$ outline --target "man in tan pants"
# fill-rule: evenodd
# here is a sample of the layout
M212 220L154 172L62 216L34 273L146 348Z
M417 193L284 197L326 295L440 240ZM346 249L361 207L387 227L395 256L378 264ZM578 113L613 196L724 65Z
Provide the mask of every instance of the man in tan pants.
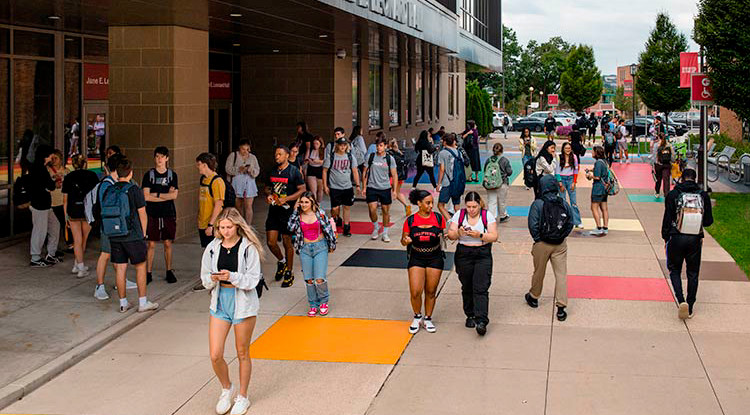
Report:
M540 191L541 197L532 203L528 218L528 227L534 242L532 249L534 268L531 287L525 298L530 307L537 308L542 292L547 263L551 261L555 279L555 295L557 310L556 314L559 321L563 321L568 317L565 309L567 305L567 246L566 239L573 228L573 211L569 204L559 196L557 181L553 175L545 175L540 180Z

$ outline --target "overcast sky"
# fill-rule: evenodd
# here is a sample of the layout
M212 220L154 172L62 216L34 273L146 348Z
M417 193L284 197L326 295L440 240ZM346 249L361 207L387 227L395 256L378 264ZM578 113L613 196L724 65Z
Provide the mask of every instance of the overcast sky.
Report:
M677 28L687 36L691 51L697 51L698 47L692 39L693 18L697 13L697 0L632 0L607 2L599 0L502 0L503 24L514 29L521 44L525 46L529 40L545 41L554 36L559 36L571 44L585 43L593 46L597 63L603 75L616 73L616 67L630 64L636 62L654 25L656 14L661 11L667 12Z

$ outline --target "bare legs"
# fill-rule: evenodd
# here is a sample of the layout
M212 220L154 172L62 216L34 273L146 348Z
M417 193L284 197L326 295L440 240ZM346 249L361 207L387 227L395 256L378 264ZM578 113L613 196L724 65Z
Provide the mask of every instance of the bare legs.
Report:
M408 271L409 278L410 298L411 303L414 314L421 314L423 297L424 292L424 305L426 317L431 317L435 306L437 289L441 276L442 270L438 269L430 268L410 267Z
M229 373L228 366L224 358L224 350L225 344L229 331L232 326L229 322L210 316L209 319L209 348L211 363L215 373L219 381L224 389L229 389L231 384ZM252 364L249 353L249 348L256 321L256 317L248 317L240 323L234 325L235 335L235 345L238 357L240 381L239 395L246 397L251 377L252 368Z
M83 264L85 251L87 243L88 236L91 229L90 225L85 221L70 221L70 227L74 242L74 255L76 263Z

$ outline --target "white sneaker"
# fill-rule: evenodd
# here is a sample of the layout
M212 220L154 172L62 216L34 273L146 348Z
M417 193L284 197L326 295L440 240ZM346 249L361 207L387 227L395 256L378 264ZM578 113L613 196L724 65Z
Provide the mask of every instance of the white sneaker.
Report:
M88 269L80 268L79 268L77 272L77 278L83 278L89 276L89 274L90 274Z
M246 413L250 405L249 398L238 395L233 402L235 402L232 408L230 415L242 415Z
M126 278L126 290L136 289L138 288L136 283L130 280L127 280Z
M371 235L371 239L373 240L377 240L380 234L379 229L379 225L375 225L374 229Z
M422 323L423 316L419 315L415 315L411 324L409 327L409 333L414 334L418 332Z
M121 313L123 313L127 312L131 307L132 309L132 304L128 303L124 306L121 305L119 308L119 312Z
M235 388L234 384L231 384L229 389L222 389L220 396L215 408L217 414L222 415L227 413L231 409L232 405L232 399L235 392Z
M109 295L106 291L104 284L100 285L95 286L94 297L98 300L107 300L109 299Z
M425 328L427 332L431 333L435 333L436 331L436 327L432 321L431 318L424 318L423 321L424 328Z
M576 227L574 228L579 229L584 229L584 228L583 224L579 224L574 226Z
M149 301L147 301L145 305L141 307L140 305L137 312L143 312L155 310L159 307L158 303L153 303Z
M79 265L78 263L74 263L74 267L73 265L71 272L73 274L77 274L79 271Z
M386 243L392 242L388 234L384 232L382 235L382 241Z

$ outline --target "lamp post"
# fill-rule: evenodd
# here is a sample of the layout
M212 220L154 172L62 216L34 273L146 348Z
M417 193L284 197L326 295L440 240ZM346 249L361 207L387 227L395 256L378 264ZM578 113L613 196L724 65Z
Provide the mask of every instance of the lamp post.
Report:
M630 65L630 73L633 80L632 93L631 100L632 98L633 118L632 133L632 137L631 141L637 143L636 136L636 116L635 81L635 76L637 72L637 64L634 63ZM637 144L638 148L638 152L640 156L640 146L641 145Z
M526 108L526 116L528 116L528 110L531 105L531 104L533 101L533 94L534 88L535 87L531 86L529 88L529 99L530 101Z
M541 111L544 109L542 108L543 94L544 94L543 91L539 91L539 97L540 95L539 102L539 110Z

